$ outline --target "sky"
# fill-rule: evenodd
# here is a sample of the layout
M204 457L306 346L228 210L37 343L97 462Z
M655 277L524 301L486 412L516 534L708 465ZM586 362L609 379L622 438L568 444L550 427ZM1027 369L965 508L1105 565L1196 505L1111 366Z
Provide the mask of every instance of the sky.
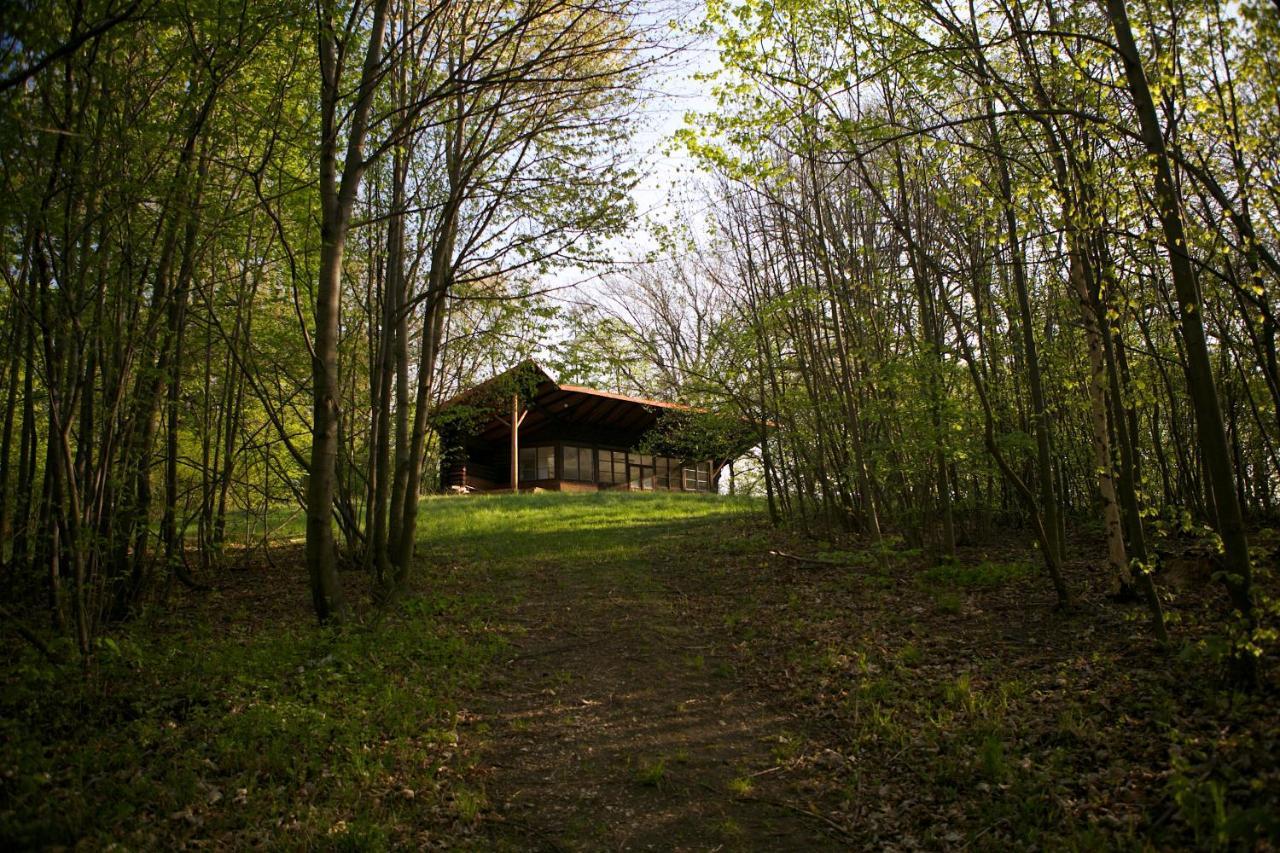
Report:
M708 112L714 107L709 81L695 79L697 75L713 72L717 66L716 46L709 39L686 35L673 37L679 40L678 50L649 81L641 109L643 128L634 139L635 149L647 174L633 194L641 216L661 214L667 207L671 190L689 179L697 168L684 152L672 150L671 141L675 132L685 125L685 116L691 112ZM645 4L651 11L641 17L663 27L673 20L680 26L678 32L688 32L700 21L704 5L696 0L648 0Z
M687 113L708 112L714 107L710 82L696 77L715 70L718 58L713 41L690 34L705 10L702 0L637 0L639 26L654 29L667 44L652 53L661 63L646 78L640 100L638 130L631 140L635 166L641 177L631 193L636 212L635 226L628 233L609 241L606 248L613 262L625 263L655 246L649 230L649 222L670 224L677 216L678 198L696 186L699 170L692 158L671 143L676 132L684 126ZM571 270L556 271L541 282L543 288L563 288L552 297L567 304L595 301L608 287L606 270Z

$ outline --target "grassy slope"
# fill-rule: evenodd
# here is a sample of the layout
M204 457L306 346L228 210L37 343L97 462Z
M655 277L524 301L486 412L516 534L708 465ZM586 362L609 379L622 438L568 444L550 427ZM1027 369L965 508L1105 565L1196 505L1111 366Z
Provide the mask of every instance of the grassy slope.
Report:
M756 501L715 496L656 493L635 494L623 493L562 494L547 492L514 497L508 495L431 498L424 503L428 541L423 553L449 559L517 570L533 563L586 561L605 564L639 558L676 544L688 544L685 537L693 527L753 513L759 508Z
M220 574L216 594L187 594L113 638L91 679L50 669L16 643L0 647L0 842L18 846L119 840L131 847L169 847L185 840L369 849L484 833L486 807L469 742L484 735L460 724L456 710L513 633L510 601L533 587L527 578L565 578L558 606L607 605L613 589L634 590L663 618L712 629L725 670L742 690L775 697L795 716L795 731L760 770L769 795L823 815L858 845L975 849L1229 847L1278 834L1280 728L1272 695L1237 697L1219 690L1220 662L1208 640L1223 607L1216 587L1172 599L1179 650L1163 658L1150 646L1138 611L1110 606L1090 586L1099 574L1091 550L1077 555L1068 568L1088 607L1058 615L1031 555L1016 544L966 551L959 567L930 567L919 554L899 551L882 559L834 542L821 553L825 568L770 556L770 550L812 554L814 543L774 534L748 503L701 495L543 495L431 499L425 502L423 564L414 593L391 613L360 606L360 617L339 633L314 628L297 551L285 549ZM357 601L365 580L353 573L345 578ZM752 847L748 836L726 846Z
M487 626L496 588L452 584L450 595L434 592L432 572L445 563L514 571L523 565L569 560L625 560L640 554L681 526L741 514L747 505L713 496L545 495L432 499L424 501L424 566L409 597L389 613L370 609L362 576L344 578L361 616L341 631L317 629L311 619L298 549L282 548L267 562L256 552L218 578L213 594L185 593L105 641L94 672L83 681L75 670L56 671L16 642L0 647L0 846L24 847L117 840L131 847L169 846L184 839L203 838L240 846L256 843L379 847L385 841L411 844L413 826L437 826L473 811L465 784L447 785L459 762L455 709L460 692L473 685L504 639Z
M1177 647L1166 653L1153 646L1140 608L1109 604L1094 549L1077 550L1066 569L1083 602L1075 611L1059 612L1031 550L1015 542L963 549L958 566L931 566L921 554L898 549L881 562L864 550L828 550L833 569L778 564L726 620L746 660L742 670L781 688L812 723L801 765L818 753L829 758L810 802L849 828L860 844L951 849L1273 849L1280 838L1280 712L1276 707L1274 678L1255 696L1223 690L1224 662L1215 635L1227 605L1218 584L1171 596L1167 604Z

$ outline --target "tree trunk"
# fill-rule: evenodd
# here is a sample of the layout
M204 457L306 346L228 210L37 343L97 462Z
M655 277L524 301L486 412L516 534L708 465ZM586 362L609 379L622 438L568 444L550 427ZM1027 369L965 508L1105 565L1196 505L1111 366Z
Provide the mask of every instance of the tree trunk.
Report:
M1170 165L1156 109L1129 22L1126 0L1106 0L1105 6L1116 38L1144 141L1154 169L1154 187L1179 310L1179 322L1186 348L1188 391L1191 396L1203 455L1217 514L1225 567L1224 579L1233 603L1251 636L1255 623L1251 562L1241 509L1237 496L1226 436L1203 324L1200 298ZM1237 676L1250 685L1256 681L1257 661L1252 652L1242 648L1236 659Z
M314 608L320 622L341 621L346 609L337 573L337 552L331 523L336 487L339 430L340 426L338 353L340 330L342 265L352 209L361 177L367 167L363 154L368 120L380 67L388 0L376 0L357 97L347 137L346 154L339 183L337 164L340 101L342 92L339 50L328 4L321 4L318 49L322 80L322 131L320 161L321 252L315 304L315 330L312 361L313 402L312 444L306 493L306 539L305 554ZM348 32L348 45L354 42L354 35Z

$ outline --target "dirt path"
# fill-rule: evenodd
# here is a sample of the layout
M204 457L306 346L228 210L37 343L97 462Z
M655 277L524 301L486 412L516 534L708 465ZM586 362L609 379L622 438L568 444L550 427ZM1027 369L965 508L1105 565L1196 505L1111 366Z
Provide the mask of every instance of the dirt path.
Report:
M593 565L549 564L512 577L507 620L513 647L467 708L464 736L476 745L475 778L487 798L487 845L516 849L831 849L848 846L836 830L802 806L804 783L785 766L797 740L786 712L770 695L739 678L722 628L725 608L735 591L711 588L718 582L658 558Z

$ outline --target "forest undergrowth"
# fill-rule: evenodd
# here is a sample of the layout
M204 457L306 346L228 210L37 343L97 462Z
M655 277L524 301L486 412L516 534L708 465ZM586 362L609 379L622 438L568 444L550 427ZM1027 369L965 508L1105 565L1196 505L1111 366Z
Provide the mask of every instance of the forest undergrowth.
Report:
M1139 606L1112 603L1098 574L1097 541L1073 541L1067 575L1085 592L1074 609L1057 610L1024 534L1007 530L1004 542L961 547L956 564L936 565L920 552L900 548L880 553L838 546L807 552L822 563L775 557L757 565L759 594L725 618L747 670L783 690L812 724L808 754L789 757L792 762L815 761L826 770L813 798L862 842L927 848L1028 849L1271 849L1280 835L1280 717L1275 706L1274 680L1253 696L1226 688L1225 650L1213 619L1225 593L1205 577L1164 593L1173 626L1172 647L1160 650L1149 635ZM755 551L773 539L762 533Z
M447 827L466 809L466 789L444 785L459 760L454 702L503 642L477 623L484 596L434 595L423 585L389 608L374 609L364 576L349 571L342 577L361 614L344 628L318 628L307 609L301 547L285 545L231 556L209 591L178 590L169 602L155 604L138 621L102 639L92 669L80 678L5 640L0 709L0 845L11 849L104 848L116 842L129 849L175 849L212 844L224 848L385 849L389 843L413 844L418 826Z

